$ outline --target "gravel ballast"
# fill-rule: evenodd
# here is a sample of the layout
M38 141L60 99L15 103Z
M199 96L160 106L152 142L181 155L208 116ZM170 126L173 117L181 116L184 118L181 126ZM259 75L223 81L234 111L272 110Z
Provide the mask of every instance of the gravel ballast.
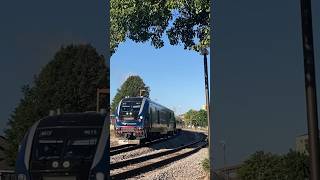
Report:
M166 141L154 144L148 147L144 147L131 151L114 155L110 157L110 162L113 163L127 159L142 156L152 152L153 153L175 148L181 146L182 144L186 144L191 142L199 138L199 134L194 132L187 131L183 131L183 132L175 137L172 138Z
M128 179L158 180L171 179L186 180L190 179L201 180L207 179L207 173L203 170L202 165L202 160L206 158L208 154L208 148L202 148L197 152L185 158L179 160L157 169ZM182 145L183 144L187 144L199 138L199 132L189 131L183 131L180 135L174 138L164 142L147 147L142 148L132 151L113 156L111 158L112 163L123 160L141 156L152 153L152 154L158 152L165 150L174 148ZM113 170L112 174L118 172Z
M202 148L201 150L194 154L190 156L172 163L164 167L157 170L140 175L134 178L129 178L131 179L152 180L166 180L170 179L179 180L203 180L207 179L207 174L203 169L201 164L203 159L207 157L208 153L208 149L206 148Z

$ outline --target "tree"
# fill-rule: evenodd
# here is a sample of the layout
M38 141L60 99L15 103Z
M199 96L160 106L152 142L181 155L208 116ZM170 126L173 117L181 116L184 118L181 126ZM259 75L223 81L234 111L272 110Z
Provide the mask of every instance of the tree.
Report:
M186 122L186 124L191 125L197 126L201 126L203 127L207 126L207 112L204 110L200 110L198 111L190 109L189 111L185 113L184 118Z
M197 112L196 110L190 109L189 111L184 114L184 118L187 125L194 125L194 118Z
M308 178L310 173L309 170L309 157L305 154L291 150L283 157L284 161L285 173L287 175L287 179L298 180Z
M110 13L111 33L110 41L111 53L115 52L119 44L128 38L136 42L146 42L150 40L152 45L156 48L160 48L164 46L164 42L162 38L165 32L171 45L175 45L183 43L185 49L190 49L198 51L209 46L210 38L210 0L147 0L143 1L139 0L110 0Z
M27 85L22 88L23 93L23 97L18 105L12 113L8 123L8 129L6 129L5 134L6 138L11 140L9 141L9 147L6 153L8 162L12 165L14 164L19 143L30 126L36 121L45 116L47 116L50 110L60 109L64 112L81 112L91 110L95 111L96 105L96 88L108 88L108 70L105 64L105 60L103 56L98 54L95 49L90 45L70 45L62 48L56 53L54 57L41 71L34 81L33 86ZM104 107L107 107L108 100L105 98Z
M264 153L263 151L259 151L251 155L249 159L245 161L244 165L240 168L238 172L239 176L241 179L254 180L259 179L263 180L272 179L277 179L277 170L279 169L280 161L280 157L276 155L274 155L270 153Z
M198 111L197 111L194 118L195 123L197 126L206 127L208 125L207 120L207 111L202 109Z
M115 111L117 106L121 100L127 96L132 97L140 96L140 90L142 89L146 90L145 94L144 95L145 97L149 97L150 92L150 88L146 86L141 77L137 76L129 76L126 80L121 86L120 89L117 89L117 92L112 102L111 107L111 112L113 112Z
M263 151L259 151L250 156L249 160L246 160L237 173L238 173L240 179L253 180L259 179L264 180L275 179L279 179L288 180L286 179L295 180L299 180L303 179L308 178L309 174L308 159L306 155L290 150L287 154L283 155L277 155L269 153L264 153Z

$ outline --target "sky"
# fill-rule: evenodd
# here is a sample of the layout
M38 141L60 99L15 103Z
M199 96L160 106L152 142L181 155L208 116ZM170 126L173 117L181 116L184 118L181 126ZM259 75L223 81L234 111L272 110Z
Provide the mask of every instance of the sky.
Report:
M130 40L127 41L120 45L116 53L111 57L110 64L110 86L111 88L110 93L111 101L126 78L131 75L139 75L143 80L146 85L150 87L150 98L163 105L175 111L177 115L185 112L191 109L200 110L205 103L204 82L204 73L203 56L196 52L195 51L185 50L182 45L175 46L171 46L167 40L167 37L164 37L165 43L165 47L156 50L149 42L145 43L136 43Z
M303 54L301 32L300 9L299 1L281 0L267 0L257 1L247 0L237 1L225 0L216 2L215 8L214 43L212 64L213 88L213 103L214 143L215 147L214 151L215 167L219 169L223 164L223 149L220 143L223 139L226 143L226 149L227 165L237 164L249 157L249 155L259 150L275 153L287 153L290 148L294 149L296 136L307 133L307 121L305 100ZM312 1L313 5L314 40L315 50L316 71L318 90L318 103L319 101L320 69L319 65L320 55L320 1Z
M0 100L0 135L2 135L8 119L22 96L21 87L32 82L34 75L40 72L41 68L45 66L53 57L55 52L63 45L67 45L73 43L91 43L97 50L100 54L104 54L106 49L106 20L105 5L103 1L70 0L66 1L61 0L49 1L34 0L32 1L21 1L13 0L11 1L1 1L0 6L0 20L1 24L0 33L0 81L1 87Z

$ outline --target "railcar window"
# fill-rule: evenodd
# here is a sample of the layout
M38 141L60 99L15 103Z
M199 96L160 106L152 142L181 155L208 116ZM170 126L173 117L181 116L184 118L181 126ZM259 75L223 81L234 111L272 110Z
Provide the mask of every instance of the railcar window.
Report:
M152 123L153 114L152 116L152 108L149 107L149 112L148 113L149 115L147 124L148 123L150 127Z
M152 109L152 123L156 123L157 119L157 112L155 108L153 106Z

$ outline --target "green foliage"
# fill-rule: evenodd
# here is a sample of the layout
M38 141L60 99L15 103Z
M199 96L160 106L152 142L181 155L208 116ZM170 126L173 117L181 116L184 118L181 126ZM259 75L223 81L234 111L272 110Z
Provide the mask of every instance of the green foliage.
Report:
M201 165L202 163L202 168L207 172L209 172L210 168L210 162L208 158L204 158L206 159L202 160Z
M105 60L103 56L98 54L92 46L88 45L70 45L66 47L62 47L55 55L52 61L49 62L41 71L35 79L32 87L28 85L22 88L23 96L18 105L12 113L8 123L8 129L6 129L5 134L6 138L9 139L9 147L6 153L7 161L12 165L14 164L19 143L30 126L36 121L45 116L47 116L50 110L55 110L59 108L64 112L79 112L91 110L95 110L96 106L96 94L97 88L108 88L108 70L105 64ZM108 99L104 99L103 106L107 106Z
M309 177L309 160L307 155L291 150L283 157L284 161L285 173L286 174L288 179L297 180L304 179L307 177Z
M210 38L210 27L209 23L210 19L210 0L168 0L164 1L158 0L111 0L110 19L111 26L110 41L111 53L115 52L119 44L128 38L136 42L145 42L151 39L151 44L156 48L160 48L164 46L164 43L162 38L164 34L166 34L171 45L178 45L179 43L183 43L185 49L190 49L198 51L209 46Z
M303 179L308 178L308 160L306 155L290 150L290 152L284 155L276 155L269 153L264 153L263 151L259 151L250 156L251 157L247 160L245 162L237 172L240 178L240 179L251 180L261 179L262 180L271 180L275 179L284 180L299 180Z
M192 125L193 124L193 120L195 115L197 111L195 110L190 109L189 111L184 114L184 119L187 125Z
M194 118L195 123L194 124L198 126L205 127L208 125L207 116L207 111L202 109L201 110L197 112Z
M189 111L185 113L184 118L187 125L201 126L204 127L208 125L207 118L207 111L205 110L198 110L200 111L192 110L193 109L189 110Z
M114 112L120 101L127 96L133 97L140 96L140 90L143 89L147 91L144 94L145 97L149 97L150 92L150 88L146 86L141 77L137 76L129 76L126 80L121 86L120 89L117 89L117 93L114 98L111 105L111 112Z
M271 153L265 153L261 151L259 151L252 155L251 156L240 169L238 173L242 180L243 179L249 179L247 180L253 179L251 180L261 179L265 180L270 179L276 179L277 174L280 174L276 171L280 170L279 166L281 163L281 159L280 157L276 155L272 155Z

